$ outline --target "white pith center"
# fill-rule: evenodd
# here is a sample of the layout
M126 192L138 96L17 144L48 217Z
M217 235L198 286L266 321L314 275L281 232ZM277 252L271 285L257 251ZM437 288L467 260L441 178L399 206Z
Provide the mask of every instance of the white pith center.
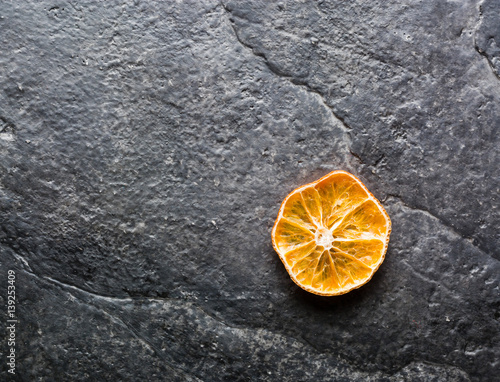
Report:
M334 239L332 234L330 230L326 228L322 227L320 227L316 230L315 235L315 240L317 245L322 246L326 249L330 249L332 245L332 243Z

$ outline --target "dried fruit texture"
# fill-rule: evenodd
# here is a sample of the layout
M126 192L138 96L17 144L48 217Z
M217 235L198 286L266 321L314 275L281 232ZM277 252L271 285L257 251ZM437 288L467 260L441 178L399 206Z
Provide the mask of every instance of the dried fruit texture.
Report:
M273 245L294 282L304 289L315 294L329 296L344 294L367 283L382 263L386 254L391 228L391 222L389 216L380 203L354 175L344 171L335 171L318 180L296 189L286 197L282 204L272 232Z

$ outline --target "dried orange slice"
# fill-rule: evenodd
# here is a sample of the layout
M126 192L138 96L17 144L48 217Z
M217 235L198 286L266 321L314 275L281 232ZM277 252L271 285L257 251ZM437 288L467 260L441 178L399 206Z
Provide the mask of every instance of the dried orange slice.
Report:
M344 294L367 283L384 260L391 230L391 222L389 216L380 203L354 175L344 171L334 171L314 182L300 187L288 195L282 203L278 216L272 231L273 246L280 257L293 281L302 288L314 294L329 296Z

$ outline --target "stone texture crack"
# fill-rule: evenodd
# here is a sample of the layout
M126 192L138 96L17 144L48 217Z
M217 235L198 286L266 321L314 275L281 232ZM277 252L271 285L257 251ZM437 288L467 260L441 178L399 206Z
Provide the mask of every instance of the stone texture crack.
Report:
M320 99L322 104L330 111L332 115L336 120L340 121L345 130L345 133L349 140L350 140L348 131L350 130L344 119L337 115L336 115L331 106L329 106L321 93L317 90L310 86L307 82L299 81L299 79L289 76L285 73L281 71L278 67L274 65L269 61L264 53L257 53L253 47L241 39L235 26L231 19L232 15L231 11L227 7L222 1L221 5L225 11L229 18L229 22L236 38L239 43L244 47L250 51L257 57L262 58L269 70L277 76L285 79L291 83L298 86L304 87L310 93L314 94Z
M491 70L494 74L500 81L500 29L497 27L500 21L500 17L496 11L496 5L495 1L488 0L484 0L479 3L479 19L474 31L474 46L476 50L487 62Z
M40 280L47 281L63 289L74 298L80 300L83 304L88 304L99 310L114 323L122 327L132 334L132 336L142 343L155 354L162 359L163 362L171 369L178 373L179 371L186 381L201 381L201 380L190 375L187 371L169 363L165 358L162 351L155 346L150 340L141 335L130 325L125 322L114 314L112 314L101 306L97 306L93 304L87 299L78 298L75 294L70 292L70 290L89 296L93 299L95 298L114 303L124 303L134 301L129 298L118 298L106 296L102 296L85 290L72 285L69 285L53 279L49 277L41 277L33 273L25 271L28 274Z
M391 194L388 194L384 200L384 203L390 201L390 199L395 199L399 203L401 203L404 207L414 211L417 211L428 216L433 219L437 221L451 233L455 236L461 240L467 241L469 243L473 246L484 255L489 257L496 262L500 262L498 259L482 250L481 248L474 244L473 240L470 238L465 236L454 227L446 223L441 219L430 212L429 211L406 204L400 196Z

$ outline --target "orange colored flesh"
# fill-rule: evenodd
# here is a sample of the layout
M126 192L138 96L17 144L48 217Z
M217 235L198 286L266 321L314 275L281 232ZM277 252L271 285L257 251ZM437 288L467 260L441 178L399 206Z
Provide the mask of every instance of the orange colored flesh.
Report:
M294 282L305 290L318 295L331 296L344 294L367 283L384 260L391 230L391 222L389 216L380 203L354 175L344 171L334 171L316 181L298 188L288 195L282 203L278 216L272 231L273 246Z

